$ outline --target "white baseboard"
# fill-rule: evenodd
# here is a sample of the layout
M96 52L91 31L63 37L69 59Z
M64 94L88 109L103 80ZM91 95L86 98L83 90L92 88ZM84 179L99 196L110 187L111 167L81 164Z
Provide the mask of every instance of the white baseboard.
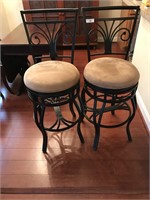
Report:
M148 112L142 99L138 91L137 92L136 96L137 94L137 102L141 112L146 125L150 135L150 116Z

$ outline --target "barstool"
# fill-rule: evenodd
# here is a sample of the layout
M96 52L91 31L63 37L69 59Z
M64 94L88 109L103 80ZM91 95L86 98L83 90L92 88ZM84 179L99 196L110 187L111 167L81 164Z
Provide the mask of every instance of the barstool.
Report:
M51 8L47 9L34 9L21 11L22 18L30 48L31 54L35 63L27 69L24 75L24 81L27 91L29 97L33 103L34 117L35 123L42 133L43 137L43 144L42 149L45 154L47 150L48 138L48 132L57 132L64 131L73 127L80 122L82 116L83 110L79 94L80 92L80 75L78 69L73 65L74 59L75 37L78 12L78 8ZM77 125L77 130L81 143L85 143L83 137ZM31 18L31 14L34 19L33 21ZM66 47L67 51L63 51Z
M53 132L57 132L66 130L73 127L75 125L80 122L81 118L82 111L81 102L79 94L80 90L80 76L79 72L76 67L72 64L67 62L61 61L44 61L33 65L25 72L24 77L24 82L27 89L28 95L33 103L34 115L34 119L37 126L42 133L43 137L43 145L42 149L44 153L46 153L48 140L47 132L49 131ZM50 121L50 125L47 125L47 122L43 120L45 120L46 113L50 111L49 116L53 116L52 112L55 112L56 118L52 117L52 120ZM69 107L65 107L65 112L69 110L70 114L64 117L63 114L63 110L60 110L60 106L66 105ZM81 132L78 132L81 143L85 143ZM54 108L50 110L47 108Z
M121 126L126 124L126 129L129 142L132 140L129 127L130 127L131 122L134 118L137 107L136 98L135 94L137 89L139 78L139 73L135 66L129 62L122 59L116 58L104 57L106 58L98 58L93 60L87 64L84 70L84 82L85 80L84 88L82 92L82 97L85 113L85 117L94 125L95 129L95 137L93 145L94 150L97 150L100 134L100 127L107 128L113 128ZM113 125L112 123L108 124L103 124L102 121L104 114L110 112L114 115L117 110L121 111L122 110L128 111L128 117L123 121ZM85 95L89 96L86 101ZM130 99L131 105L129 102Z
M81 118L86 118L89 122L93 124L95 131L95 135L93 145L93 149L97 150L99 142L101 128L113 128L121 126L126 125L126 130L129 142L132 138L130 132L130 125L135 115L136 109L137 109L136 94L139 78L139 73L137 69L131 62L127 60L130 53L130 48L136 23L139 12L139 6L111 6L109 7L86 7L82 8L85 31L87 38L87 44L88 62L84 70L84 85L81 96L82 101L84 109L84 114ZM113 120L106 123L103 119L106 114L111 113L114 117L118 111L122 111L127 112L127 116L124 118L117 121ZM121 49L120 46L122 43L125 45L125 49ZM108 15L109 11L115 15L113 17ZM132 12L134 11L134 15L130 16L127 14ZM98 17L96 18L94 17L97 12ZM81 122L79 125L81 133ZM130 22L131 27L127 27ZM93 44L96 47L93 50Z

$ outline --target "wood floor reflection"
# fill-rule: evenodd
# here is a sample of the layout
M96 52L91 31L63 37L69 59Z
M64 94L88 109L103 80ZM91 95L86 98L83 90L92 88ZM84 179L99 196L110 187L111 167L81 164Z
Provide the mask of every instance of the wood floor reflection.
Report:
M93 151L92 147L94 135L94 130L91 124L85 120L82 125L82 129L85 140L85 144L81 144L75 127L62 133L49 133L48 148L48 154L43 154L41 150L42 144L42 137L33 120L32 105L24 89L20 96L15 96L6 92L6 99L2 102L0 114L1 124L0 158L1 160L1 186L4 199L10 196L8 193L33 194L45 194L45 200L48 194L57 199L59 198L58 194L62 194L61 198L67 199L67 195L74 194L78 194L78 198L87 199L87 195L91 196L96 199L100 198L107 199L117 198L140 199L148 199L149 187L149 142L148 134L139 110L137 112L131 127L133 142L128 142L124 127L112 129L102 129L101 134L101 138L99 147L97 151ZM83 86L83 80L82 76L84 67L87 61L84 57L86 58L86 51L78 50L75 56L75 63L81 74L81 89ZM107 115L107 120L111 120L111 115ZM122 117L123 114L120 112L118 117ZM71 197L77 200L77 197Z

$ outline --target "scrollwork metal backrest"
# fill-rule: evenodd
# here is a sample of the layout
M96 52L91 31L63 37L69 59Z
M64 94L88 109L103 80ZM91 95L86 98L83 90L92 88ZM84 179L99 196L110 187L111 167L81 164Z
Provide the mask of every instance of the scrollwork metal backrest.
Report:
M29 43L32 45L48 44L49 48L49 54L51 59L55 59L58 57L57 50L57 46L61 44L72 44L73 40L73 33L70 31L66 30L66 27L63 31L63 28L65 25L66 24L61 22L60 24L54 23L55 24L49 23L42 23L41 25L36 23L34 25L33 29L37 31L31 32L31 34L29 36Z
M130 29L129 28L121 27L126 21L127 20L123 20L119 22L118 21L116 22L115 20L111 21L111 23L110 25L106 19L102 20L98 20L95 24L97 27L90 30L88 34L89 42L92 43L98 42L98 38L100 37L100 39L103 43L104 41L105 50L105 54L111 54L112 52L112 44L114 41L116 36L117 38L118 36L118 40L123 41L129 42L132 34Z
M75 39L76 28L78 9L74 8L75 9L67 9L63 8L61 9L46 9L40 10L42 9L31 10L21 11L21 14L23 21L28 41L31 47L31 52L33 55L38 54L38 49L35 47L41 47L42 48L47 45L47 49L45 53L48 53L50 58L53 60L58 59L56 58L62 57L71 58L71 62L73 62ZM72 51L70 55L59 54L57 50L63 49L62 47L69 45L71 50ZM32 16L32 20L26 20L28 15Z
M91 60L91 56L96 56L106 54L110 54L125 55L125 59L127 58L132 40L138 15L139 13L139 7L137 6L111 6L109 7L96 7L82 8L84 24L85 26L85 31L87 38L88 53L88 57L89 61ZM122 44L124 43L125 48L119 50L119 48L114 50L113 45L113 43ZM114 12L115 10L117 14L113 17L113 14L109 16L111 11ZM95 47L95 53L91 53L90 49L91 50L94 45ZM97 18L93 17L93 12L95 16L96 11L97 13ZM131 15L130 16L131 11L135 13Z

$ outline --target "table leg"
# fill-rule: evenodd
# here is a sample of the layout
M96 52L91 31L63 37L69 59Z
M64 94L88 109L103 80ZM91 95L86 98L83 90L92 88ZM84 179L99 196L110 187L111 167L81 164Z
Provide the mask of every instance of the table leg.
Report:
M18 96L21 92L21 90L23 86L23 76L26 70L29 66L30 64L28 60L28 56L26 55L18 55L20 56L12 55L3 55L2 53L1 60L1 75L2 81L4 85L11 94L16 94L11 87L10 84L14 82L17 75L20 74L21 76L21 83L19 88L17 92Z

